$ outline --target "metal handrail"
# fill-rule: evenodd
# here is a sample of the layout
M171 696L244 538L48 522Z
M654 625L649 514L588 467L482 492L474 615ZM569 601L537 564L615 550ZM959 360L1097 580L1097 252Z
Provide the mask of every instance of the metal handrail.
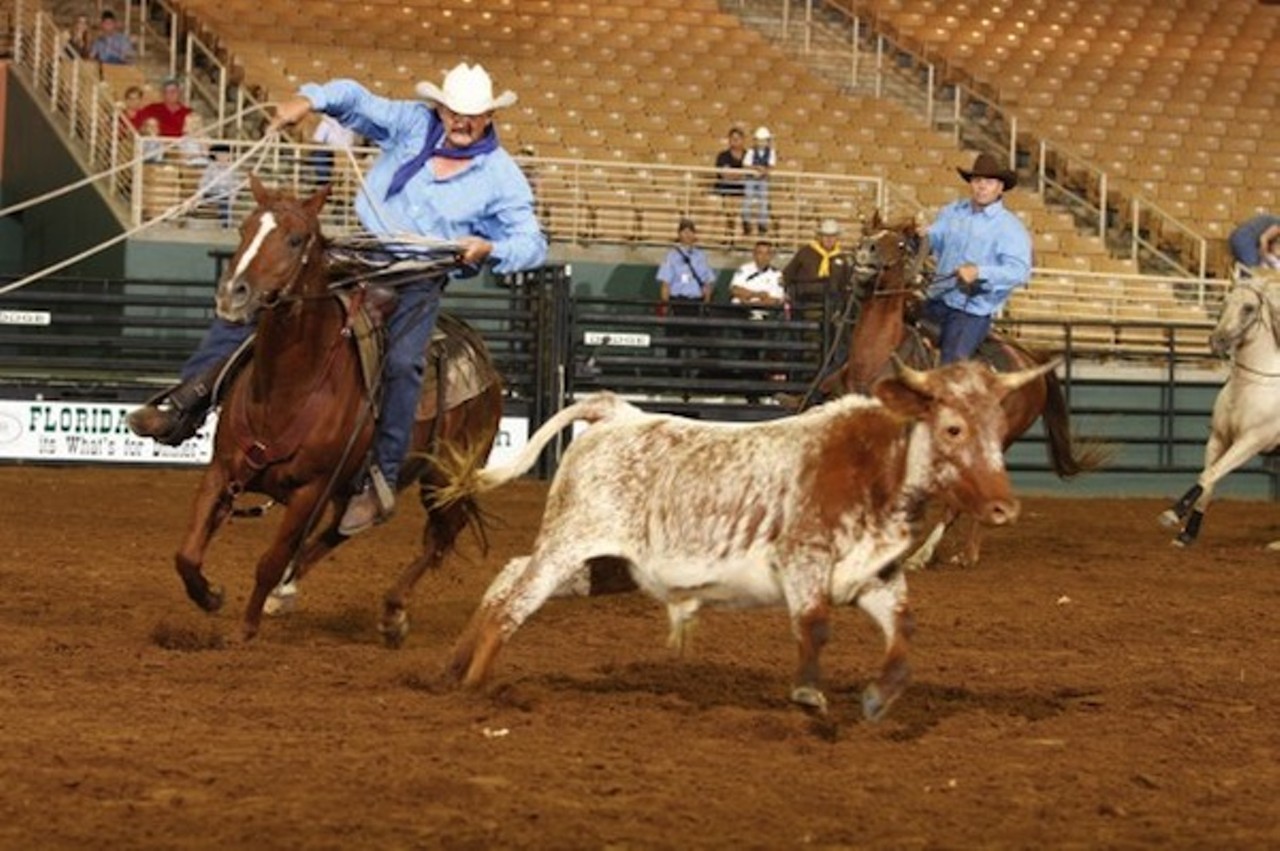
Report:
M898 93L914 92L920 97L903 97L905 102L918 104L929 127L951 127L957 141L963 143L963 129L985 138L985 146L1007 156L1010 167L1018 167L1020 134L1027 133L1029 123L1014 110L979 92L964 69L914 49L885 32L884 22L859 14L855 4L821 0L821 7L843 20L850 37L831 35L820 46L814 36L828 33L828 26L814 17L814 0L806 0L803 28L796 40L799 53L809 58L839 57L837 64L850 68L849 78L840 81L849 88L882 97L890 82ZM1070 193L1085 211L1097 217L1099 235L1105 239L1111 227L1124 227L1125 221L1110 221L1108 199L1115 183L1108 171L1056 140L1037 139L1035 170L1043 176L1046 161L1058 158L1079 165L1091 181L1086 191L1099 199L1095 202L1075 192ZM1194 250L1193 267L1185 266L1180 259L1154 249L1133 228L1128 235L1131 256L1137 257L1142 249L1150 250L1170 268L1189 276L1205 277L1208 263L1208 241L1204 235L1141 194L1133 194L1133 202L1160 219L1160 228L1177 230L1187 235ZM782 43L792 43L791 0L783 0L780 13ZM924 72L918 75L898 73L894 62L884 62L885 53L910 59L913 67ZM967 109L981 106L987 126L975 121L960 126ZM864 55L874 56L869 83L860 72L865 66ZM940 106L950 101L949 112Z

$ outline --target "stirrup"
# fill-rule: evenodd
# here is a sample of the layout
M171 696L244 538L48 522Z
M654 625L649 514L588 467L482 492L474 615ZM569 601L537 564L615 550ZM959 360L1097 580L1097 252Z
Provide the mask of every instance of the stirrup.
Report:
M142 406L129 413L126 422L131 431L138 436L150 438L165 445L177 446L196 434L204 422L212 403L212 380L218 374L216 369L165 389L148 399Z
M195 435L203 424L208 410L207 406L197 407L184 410L171 404L158 403L145 405L129 413L126 422L130 430L139 437L151 438L159 443L170 446L178 446Z

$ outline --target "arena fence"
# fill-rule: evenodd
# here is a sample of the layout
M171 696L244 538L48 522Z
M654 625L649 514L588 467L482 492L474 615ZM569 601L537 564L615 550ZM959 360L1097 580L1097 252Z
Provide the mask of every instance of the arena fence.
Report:
M569 269L561 265L498 279L498 286L455 284L446 292L445 307L481 329L506 380L509 415L526 417L531 430L578 395L601 389L617 392L648 409L714 420L759 421L787 415L776 394L805 394L820 375L840 331L841 305L831 304L807 318L722 304L698 306L688 313L666 314L655 302L573 296ZM210 286L158 281L46 279L0 299L0 394L17 399L73 400L136 403L172 380L212 318ZM1150 342L1144 353L1122 356L1100 344L1101 332L1116 334L1144 323L1115 321L1042 320L1001 320L1004 332L1029 340L1040 339L1065 360L1061 372L1077 432L1112 443L1118 451L1107 472L1120 476L1175 473L1192 476L1199 471L1212 401L1225 374L1202 356L1189 356L1180 337L1208 335L1208 323L1149 324ZM1048 474L1042 436L1037 425L1009 453L1013 470ZM1277 485L1273 469L1257 460L1246 471L1264 476L1274 497Z

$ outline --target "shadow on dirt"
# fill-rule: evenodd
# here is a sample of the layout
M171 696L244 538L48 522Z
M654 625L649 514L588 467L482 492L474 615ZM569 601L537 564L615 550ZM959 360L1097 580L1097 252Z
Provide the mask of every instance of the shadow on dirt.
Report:
M547 675L537 679L538 684L554 691L605 694L632 693L674 699L684 708L708 709L726 707L758 712L801 713L800 709L788 699L789 684L785 676L757 669L710 663L683 663L676 665L652 662L640 662L600 668L598 678ZM1033 722L1055 717L1089 703L1089 693L1062 689L1047 695L1021 691L980 691L925 681L911 683L881 723L889 740L910 741L921 738L948 718L974 713L1021 718ZM863 684L827 687L830 709L826 716L810 715L808 733L829 743L839 740L841 729L866 724L860 705Z
M786 698L789 687L782 674L745 667L705 662L635 662L622 665L607 665L598 669L598 676L589 679L562 675L545 675L538 680L552 690L607 694L635 693L674 698L693 708L706 709L724 706L755 710L784 708L791 705Z
M1033 722L1055 717L1071 711L1078 701L1089 696L1085 692L1060 689L1046 696L1025 691L1010 691L988 690L979 692L966 688L917 680L909 685L901 699L894 705L889 718L893 728L888 734L889 738L899 741L911 741L922 737L948 718L973 713L1021 718ZM857 693L849 695L850 702L857 698Z

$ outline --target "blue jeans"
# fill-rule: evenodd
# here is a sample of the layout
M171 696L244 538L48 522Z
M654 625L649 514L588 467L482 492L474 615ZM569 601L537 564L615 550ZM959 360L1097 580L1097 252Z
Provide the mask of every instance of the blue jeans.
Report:
M180 371L180 378L184 381L197 377L220 363L233 354L240 345L254 333L256 326L252 324L235 324L216 317L196 349L189 357Z
M992 317L975 315L951 307L938 298L926 302L922 313L926 320L938 325L940 332L940 360L943 365L972 357L988 334L992 321Z
M378 429L374 445L374 457L388 484L394 488L397 484L400 467L408 451L413 431L418 400L425 373L427 345L434 331L445 278L433 278L398 287L399 302L387 325L387 347L382 370L383 392Z
M334 153L330 150L317 150L310 153L306 159L313 172L316 186L323 186L331 183L334 169Z
M767 229L769 216L768 191L768 181L759 179L745 179L744 184L744 199L741 213L743 222L747 224L754 224Z

